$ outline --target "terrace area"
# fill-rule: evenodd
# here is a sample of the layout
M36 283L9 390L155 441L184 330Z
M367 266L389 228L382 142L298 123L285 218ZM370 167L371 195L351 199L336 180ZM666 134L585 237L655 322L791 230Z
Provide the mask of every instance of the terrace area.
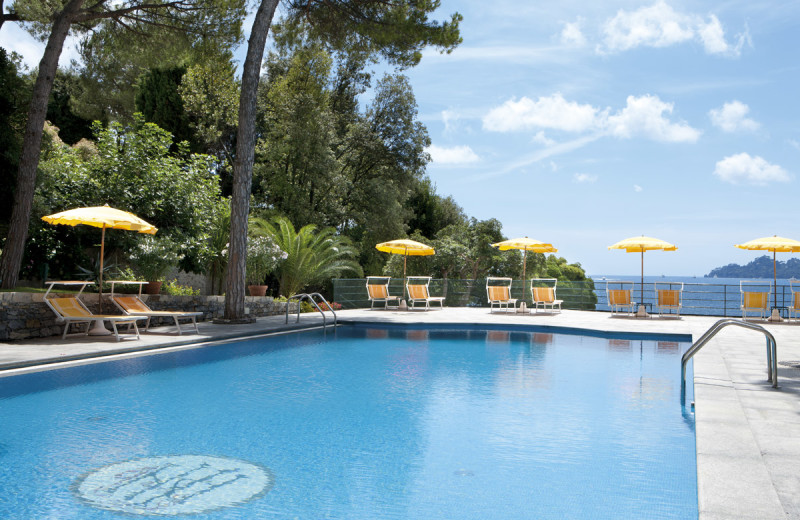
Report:
M800 463L800 323L762 323L777 339L779 388L774 390L767 381L765 341L760 333L738 328L725 329L694 357L694 378L697 448L699 510L701 519L800 519L800 480L796 470ZM260 317L255 324L231 326L200 322L200 335L175 336L168 327L155 329L137 341L126 340L119 343L103 338L71 338L63 342L58 337L0 343L0 377L60 366L64 363L91 363L105 356L137 356L159 351L193 348L224 348L224 341L249 336L321 326L323 320L318 313L302 314L298 324L292 314L287 325L283 316ZM414 311L350 310L338 312L339 323L368 322L379 324L483 324L497 326L528 326L576 329L585 329L610 333L689 334L695 341L716 321L716 317L688 316L677 319L611 317L608 313L572 310L552 315L490 314L487 308L446 308L429 312Z

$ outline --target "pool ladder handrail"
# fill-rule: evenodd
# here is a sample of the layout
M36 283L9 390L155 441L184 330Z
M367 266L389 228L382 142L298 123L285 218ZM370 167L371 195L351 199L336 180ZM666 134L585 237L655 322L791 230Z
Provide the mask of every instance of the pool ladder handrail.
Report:
M768 381L771 381L773 389L778 387L777 359L777 347L775 338L768 330L759 325L740 320L728 318L719 320L702 335L683 355L681 361L681 401L685 404L686 365L691 358L716 335L719 331L728 326L734 325L762 332L766 336L767 354Z
M289 301L293 299L298 299L297 306L297 317L296 322L299 322L300 314L301 302L305 299L309 300L316 310L322 314L323 320L323 328L327 328L327 321L325 313L318 305L314 298L317 297L326 305L327 309L331 311L333 315L333 326L337 327L337 317L333 308L321 294L317 292L313 293L303 293L294 295L287 298L286 314L285 323L288 323L289 313Z

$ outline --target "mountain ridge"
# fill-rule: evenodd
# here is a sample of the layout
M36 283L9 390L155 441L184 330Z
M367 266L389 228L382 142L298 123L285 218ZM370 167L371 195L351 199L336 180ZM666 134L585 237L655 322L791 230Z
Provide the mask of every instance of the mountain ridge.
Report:
M703 276L707 278L773 278L773 259L768 254L757 258L745 265L741 265L733 263L713 269L707 274ZM776 263L777 277L783 279L796 278L800 278L800 258L790 258L786 261L778 260Z

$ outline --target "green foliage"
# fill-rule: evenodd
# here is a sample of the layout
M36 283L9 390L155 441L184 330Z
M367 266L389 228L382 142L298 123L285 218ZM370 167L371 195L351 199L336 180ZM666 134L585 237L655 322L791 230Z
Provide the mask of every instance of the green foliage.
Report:
M392 64L402 67L415 66L420 60L425 46L437 46L445 52L451 52L461 41L459 26L462 16L455 12L447 22L430 21L427 16L440 8L440 2L436 0L386 2L382 1L358 1L329 2L322 0L289 0L286 4L292 21L296 24L307 24L313 36L325 41L333 48L366 54L380 54Z
M169 281L162 285L161 290L163 294L171 295L186 296L193 296L200 295L200 290L194 290L191 286L187 286L179 285L175 279Z
M187 141L191 143L193 138L181 95L179 90L186 68L182 66L159 69L151 69L143 74L139 83L135 100L136 110L143 114L146 121L150 122L171 133L176 142Z
M258 226L260 232L271 236L281 249L287 253L287 258L278 266L277 273L280 286L279 294L289 296L296 294L306 287L351 272L361 277L362 271L358 263L353 260L356 252L348 239L337 234L333 228L318 229L313 225L307 225L296 231L291 222L285 217L276 217L271 223L261 222Z
M141 238L137 245L129 255L129 259L133 263L136 273L142 278L147 281L162 281L169 270L176 266L183 256L178 251L178 246L167 238L160 238L153 236L146 236Z
M5 225L10 218L17 169L25 124L26 110L30 95L30 90L26 81L20 72L20 66L17 60L4 49L0 47L0 230L4 231Z
M226 186L230 177L230 167L233 162L234 143L239 105L239 92L240 86L231 56L227 54L223 56L210 56L205 60L189 67L182 80L179 90L187 117L196 142L208 153L215 156L217 160L217 169L222 178L224 192L228 191Z
M359 262L370 272L380 271L386 259L373 248L375 243L401 236L406 232L406 222L414 215L405 204L411 192L432 192L429 182L424 188L417 188L429 159L424 148L431 143L425 128L417 119L417 105L410 85L404 76L388 75L376 83L370 104L362 108L357 97L371 87L369 75L363 69L368 59L358 54L331 54L320 45L309 41L308 33L293 34L285 25L276 27L277 52L269 55L267 77L259 96L258 140L254 170L254 205L286 216L299 225L311 223L334 226L344 235L351 239L359 251ZM436 198L436 217L442 226L464 217L451 199Z
M246 282L250 285L259 285L264 284L266 276L270 273L283 261L287 259L287 255L274 241L269 235L264 235L254 234L248 238L246 265ZM255 230L260 229L256 226Z
M211 221L205 250L204 263L205 272L211 277L212 292L218 294L222 294L222 281L227 266L228 258L227 249L230 237L230 203L228 199L223 199L217 205L213 220Z
M72 99L80 89L78 77L73 73L59 71L55 77L50 99L47 108L47 120L58 129L59 138L68 144L74 144L83 139L90 139L92 135L92 121L82 117L74 112Z
M150 123L145 123L138 115L133 124L126 126L113 122L107 129L95 124L96 154L82 154L74 148L56 143L45 154L40 164L41 171L35 199L34 215L42 216L75 207L102 205L106 203L123 210L130 211L159 228L158 236L177 244L183 258L178 266L187 271L202 272L208 260L209 231L219 208L219 187L211 167L211 159L207 156L189 154L183 145L179 145L177 152L170 152L173 143L170 134ZM118 250L130 250L138 239L135 233L110 230L106 235L107 256ZM99 242L98 229L79 226L59 233L57 238L74 246L90 240ZM54 228L34 218L30 231L31 240L36 241L45 227ZM55 248L54 240L46 240L46 247Z
M246 15L244 0L204 0L148 3L135 0L119 5L102 0L96 3L84 4L87 10L98 14L98 18L89 23L72 25L73 34L82 33L79 50L81 59L73 63L73 68L80 78L80 95L74 99L76 111L84 117L93 119L131 121L133 116L137 86L141 75L151 69L164 69L204 62L208 56L223 54L234 48L242 39L241 25ZM46 34L49 30L49 23L56 8L49 5L41 13L31 14L45 21L33 29ZM123 16L111 16L116 8L129 9ZM40 3L17 0L14 5Z

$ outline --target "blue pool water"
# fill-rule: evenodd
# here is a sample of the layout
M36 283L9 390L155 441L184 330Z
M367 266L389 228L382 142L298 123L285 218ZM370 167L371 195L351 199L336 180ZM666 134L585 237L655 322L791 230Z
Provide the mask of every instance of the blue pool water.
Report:
M307 332L0 379L0 519L129 519L140 513L197 519L388 519L697 518L697 504L694 418L680 404L680 355L687 345L669 337L662 340L594 337L543 332L342 327L335 333Z

